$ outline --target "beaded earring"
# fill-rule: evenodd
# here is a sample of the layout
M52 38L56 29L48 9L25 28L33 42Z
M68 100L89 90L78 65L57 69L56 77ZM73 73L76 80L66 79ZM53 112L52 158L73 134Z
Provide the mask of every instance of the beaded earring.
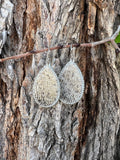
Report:
M42 107L51 107L55 105L59 99L60 95L60 86L58 78L56 74L52 68L50 62L50 50L48 47L48 52L46 60L46 64L40 71L36 77L34 81L33 88L33 96L37 104L38 104Z
M73 57L65 66L62 70L59 76L59 79L61 88L60 99L63 103L68 104L74 104L78 102L81 98L84 92L84 80L81 72L79 68L74 62ZM71 51L72 49L72 44L71 46Z

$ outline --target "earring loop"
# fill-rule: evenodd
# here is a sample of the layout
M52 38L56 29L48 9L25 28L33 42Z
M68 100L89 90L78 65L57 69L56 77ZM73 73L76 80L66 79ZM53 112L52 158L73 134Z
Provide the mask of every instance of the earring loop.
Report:
M50 40L48 43L48 51L46 59L46 64L39 72L34 81L33 88L33 95L36 102L38 104L42 107L46 107L45 108L54 106L58 101L60 96L60 86L58 78L56 74L52 68L51 66L50 59Z
M84 92L84 80L82 74L82 73L76 63L74 63L74 58L73 53L71 53L71 57L70 60L65 66L62 70L59 76L59 77L61 88L60 100L64 103L67 104L74 104L78 102L82 97ZM71 52L73 50L73 46L71 43L70 48Z
M71 43L70 47L71 55L70 61L74 62L74 58L73 51L73 45Z

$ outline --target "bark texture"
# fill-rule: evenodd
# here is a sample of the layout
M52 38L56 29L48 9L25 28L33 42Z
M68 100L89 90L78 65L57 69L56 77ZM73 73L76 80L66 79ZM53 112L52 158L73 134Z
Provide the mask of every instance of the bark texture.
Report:
M75 48L75 60L82 72L85 80L85 90L83 98L76 105L65 105L60 102L51 108L45 109L36 104L33 98L32 92L32 88L34 80L41 68L45 65L46 57L46 53L42 53L37 55L18 60L10 60L0 64L0 160L120 160L120 154L119 150L120 144L120 71L120 56L116 56L115 51L110 42L90 49L86 48ZM21 0L0 0L0 58L18 54L35 49L40 49L48 46L48 39L50 34L52 38L49 45L54 46L60 44L77 42L90 42L103 39L112 35L117 27L120 23L120 0L114 0L101 1L95 0ZM60 71L69 60L72 55L69 49L64 49L51 52L51 56L53 67L57 75L59 75Z

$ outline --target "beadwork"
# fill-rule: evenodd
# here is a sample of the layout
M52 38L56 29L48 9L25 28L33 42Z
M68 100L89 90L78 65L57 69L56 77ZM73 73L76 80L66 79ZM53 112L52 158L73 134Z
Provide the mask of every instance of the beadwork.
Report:
M62 70L59 76L60 83L61 89L60 99L63 103L68 104L73 104L78 102L81 98L83 94L84 90L84 80L81 72L77 65L76 65L72 60L68 62Z
M38 104L42 107L50 107L56 104L60 96L60 86L59 81L56 74L55 73L50 65L48 65L48 64L44 66L38 74L36 78L35 79L33 86L33 95L36 102Z

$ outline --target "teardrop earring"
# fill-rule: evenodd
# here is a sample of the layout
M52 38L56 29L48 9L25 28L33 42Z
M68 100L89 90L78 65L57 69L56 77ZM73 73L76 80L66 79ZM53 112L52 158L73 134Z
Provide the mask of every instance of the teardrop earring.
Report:
M42 107L51 107L55 105L59 99L60 95L60 86L59 81L56 74L52 68L49 61L50 61L50 48L48 48L48 52L46 60L46 64L40 71L36 77L34 81L33 88L33 95L36 102L38 104Z
M73 104L78 102L81 98L83 94L84 90L84 80L81 72L77 65L75 64L73 58L65 65L65 66L62 70L59 76L59 78L61 89L60 99L63 103L68 104ZM72 44L71 46L71 51L72 49Z

